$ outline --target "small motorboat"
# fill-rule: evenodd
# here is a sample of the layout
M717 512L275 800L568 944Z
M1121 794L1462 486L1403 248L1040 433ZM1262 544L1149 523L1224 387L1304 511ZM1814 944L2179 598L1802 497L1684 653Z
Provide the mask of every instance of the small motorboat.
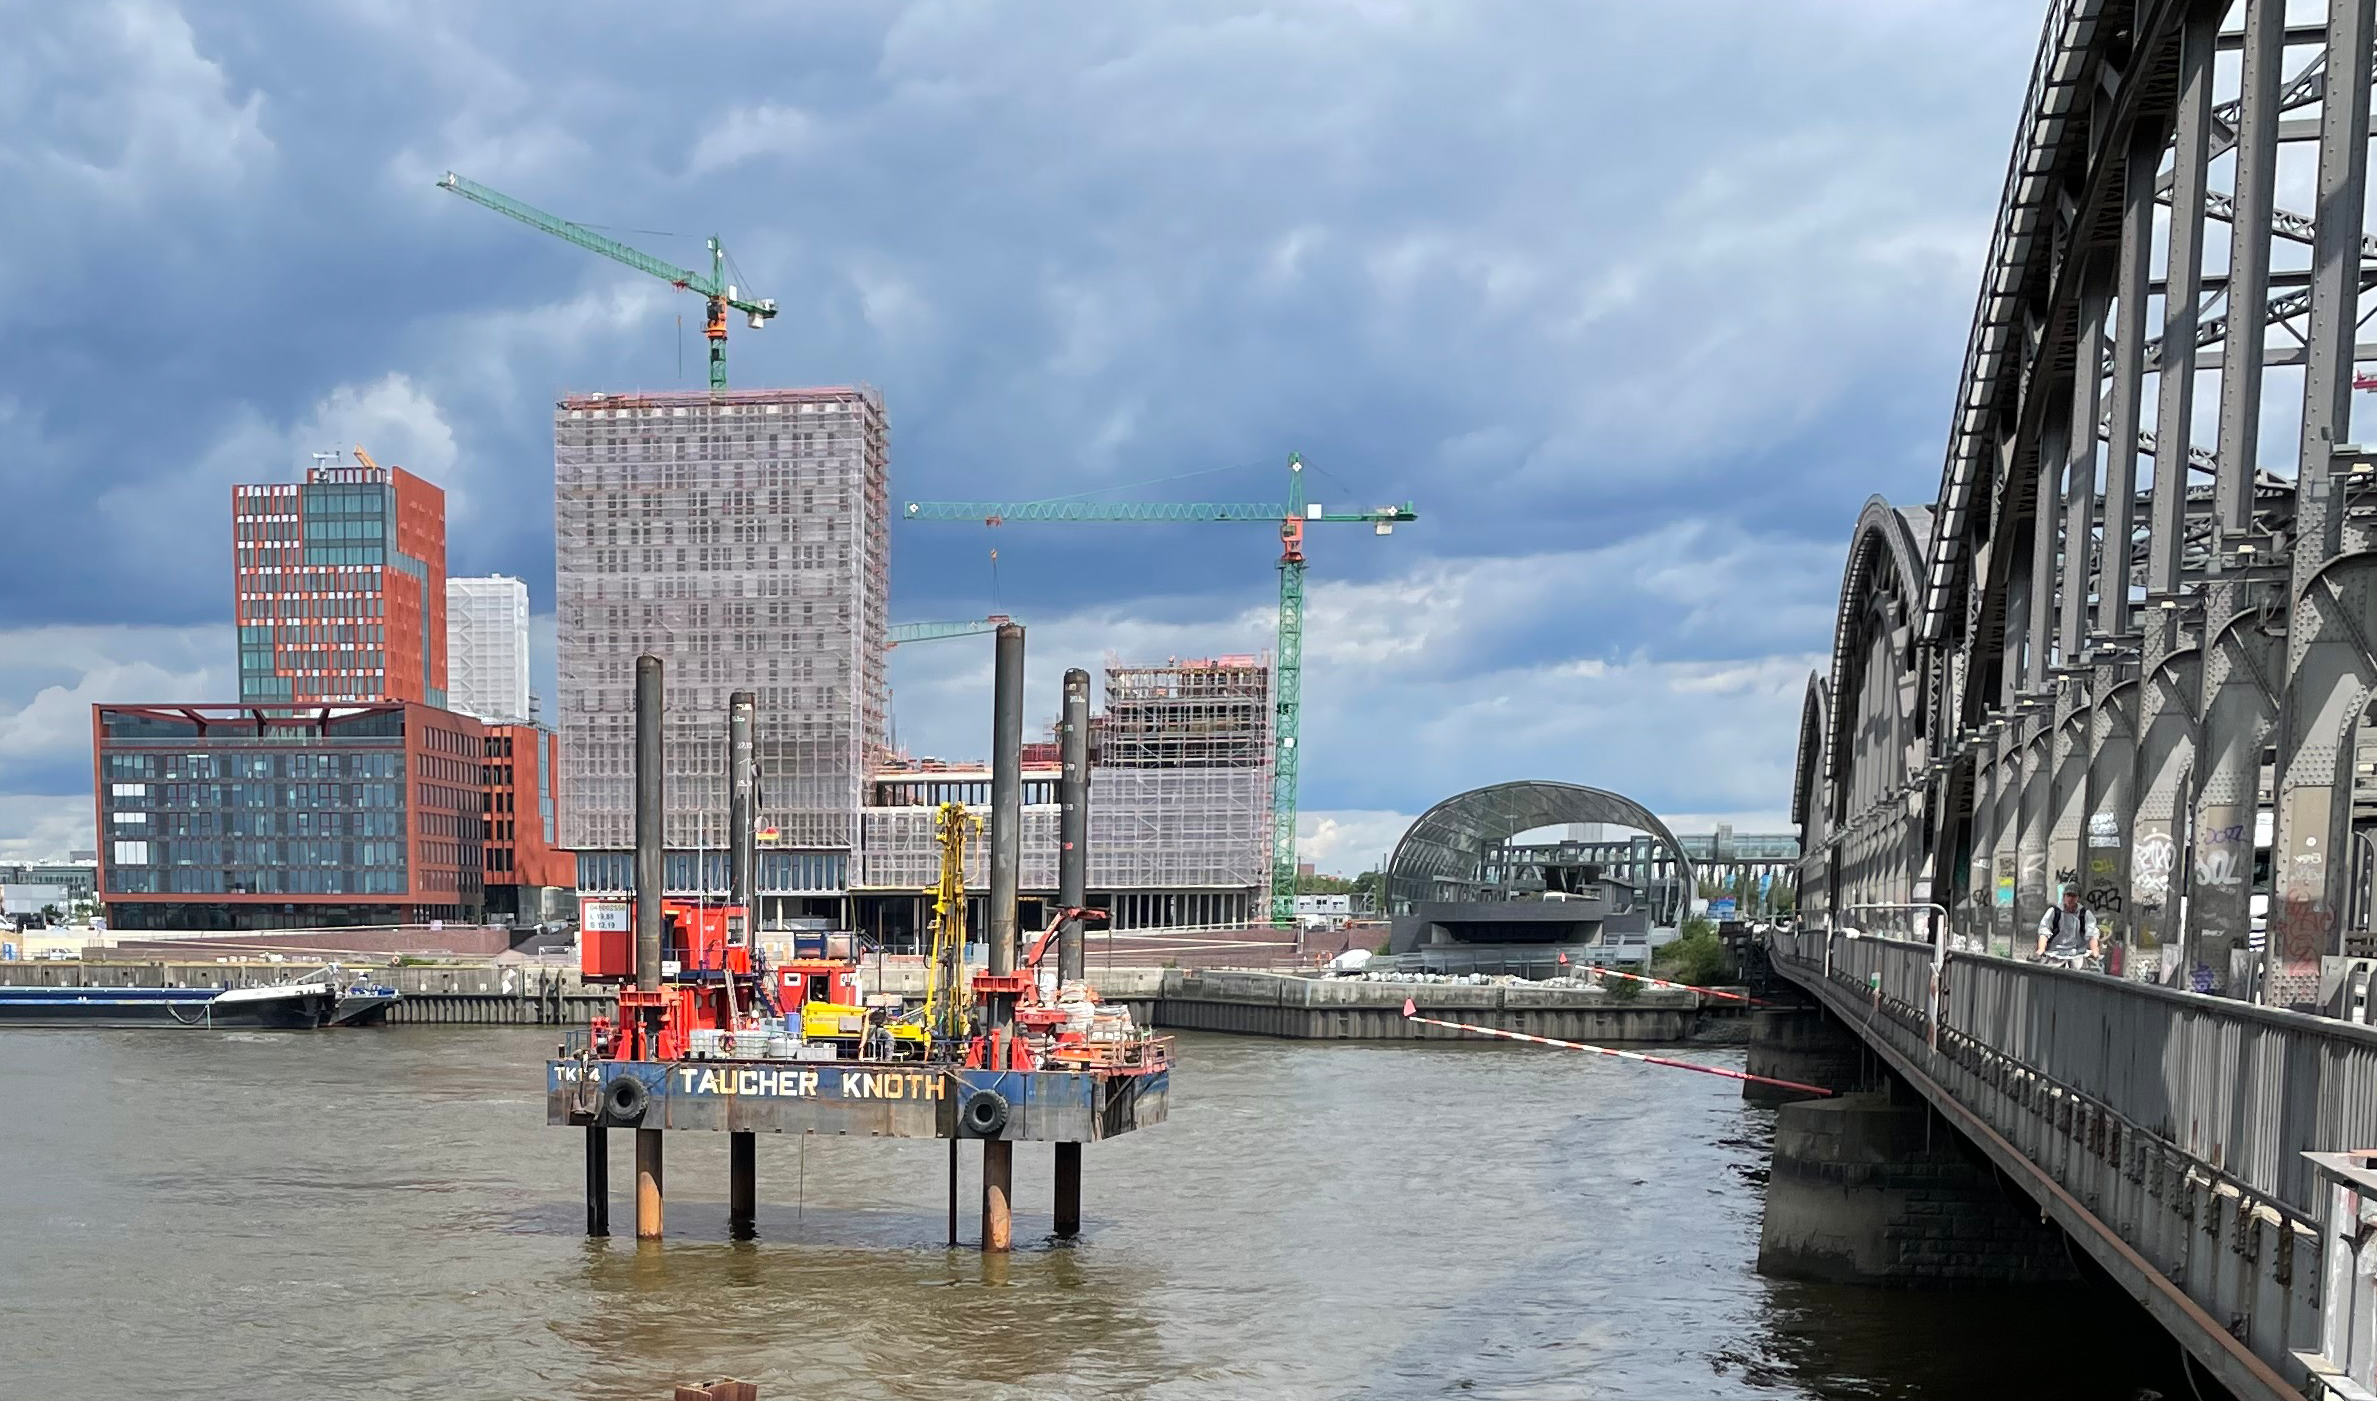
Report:
M401 994L391 985L370 983L359 980L341 987L330 1025L342 1026L382 1025L386 1022L389 1009L401 999Z

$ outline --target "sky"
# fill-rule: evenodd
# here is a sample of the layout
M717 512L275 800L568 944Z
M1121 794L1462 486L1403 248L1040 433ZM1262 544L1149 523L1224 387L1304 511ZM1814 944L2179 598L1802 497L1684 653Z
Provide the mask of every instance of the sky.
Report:
M525 578L537 617L537 690L554 697L551 400L563 393L699 386L700 301L436 189L449 169L684 264L721 235L747 292L779 301L774 324L729 340L735 385L874 384L891 412L893 499L1277 500L1293 451L1323 505L1412 502L1421 517L1382 539L1355 525L1311 530L1300 838L1306 859L1349 874L1376 863L1411 816L1451 793L1502 779L1562 779L1626 792L1689 829L1783 830L1805 677L1827 651L1848 530L1869 494L1928 504L2040 8L2034 0L1673 0L1656 6L1491 0L1100 0L709 4L697 26L649 4L346 0L0 2L0 494L0 859L88 847L91 703L235 698L227 487L300 476L312 453L361 445L447 489L450 570ZM892 616L906 622L1011 613L1028 623L1033 724L1053 718L1062 668L1268 649L1275 617L1277 536L1261 526L894 524ZM974 757L989 748L987 638L895 650L897 739L914 753Z

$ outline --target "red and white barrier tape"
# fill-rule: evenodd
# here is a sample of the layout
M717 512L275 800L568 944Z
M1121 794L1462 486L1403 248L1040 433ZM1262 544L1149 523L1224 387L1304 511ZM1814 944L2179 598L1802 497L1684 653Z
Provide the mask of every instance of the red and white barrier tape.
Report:
M1768 1000L1717 988L1686 984L1618 970L1614 968L1602 967L1595 971L1602 976L1616 976L1660 987L1689 991L1703 995L1761 1006L1779 1005Z
M1609 1057L1686 1070L1747 1082L1765 1084L1830 1097L1835 1092L1822 1087L1668 1058L1474 1025L1417 1016L1415 1003L1408 997L1402 1013L1407 1020L1487 1036L1581 1051Z

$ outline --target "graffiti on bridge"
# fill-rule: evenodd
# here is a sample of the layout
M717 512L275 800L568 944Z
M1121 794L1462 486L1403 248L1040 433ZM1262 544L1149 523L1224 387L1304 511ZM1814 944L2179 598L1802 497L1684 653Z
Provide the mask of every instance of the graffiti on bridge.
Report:
M2132 882L2140 913L2158 913L2169 896L2171 879L2177 864L2176 842L2167 831L2151 831L2139 835L2132 857Z
M2271 937L2283 960L2289 963L2316 963L2329 947L2334 921L2322 897L2289 896L2282 901L2270 924Z

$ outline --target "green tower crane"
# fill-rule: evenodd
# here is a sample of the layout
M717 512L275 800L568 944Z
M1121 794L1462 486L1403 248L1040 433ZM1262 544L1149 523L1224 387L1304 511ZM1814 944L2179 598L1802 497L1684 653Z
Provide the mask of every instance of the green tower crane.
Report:
M437 186L524 223L704 297L708 306L705 333L709 348L709 385L713 392L727 389L726 360L727 312L731 309L746 314L748 327L759 329L778 313L774 298L742 299L737 288L725 282L727 254L719 237L706 240L713 267L708 276L677 266L612 239L582 225L550 215L527 204L448 171Z
M1391 534L1394 524L1418 519L1412 503L1348 512L1329 512L1306 503L1301 456L1290 455L1287 501L1274 503L1116 503L1069 500L1014 503L960 502L909 502L902 512L908 520L1007 522L1263 523L1277 527L1282 541L1274 692L1274 767L1272 805L1271 916L1275 926L1293 922L1297 872L1295 833L1297 815L1301 666L1306 558L1302 547L1305 528L1314 523L1369 523L1379 535Z

